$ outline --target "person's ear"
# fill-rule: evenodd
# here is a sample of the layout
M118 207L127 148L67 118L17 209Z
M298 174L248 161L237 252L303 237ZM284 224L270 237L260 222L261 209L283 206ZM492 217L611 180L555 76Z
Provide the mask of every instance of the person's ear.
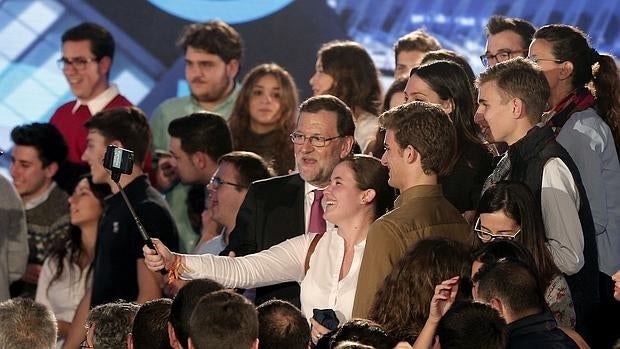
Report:
M227 75L230 79L234 79L237 75L239 71L240 67L240 63L239 60L235 59L231 59L226 65L226 71Z
M192 342L191 338L188 338L188 349L195 349L195 348Z
M491 298L489 302L490 305L499 312L502 317L505 318L505 312L504 307L501 301L497 298Z
M345 136L342 143L340 153L340 158L343 159L347 157L351 153L355 139L351 136Z
M442 109L448 114L448 116L453 123L454 121L450 116L450 115L454 110L455 108L454 103L452 99L446 99L448 100L443 100L441 104Z
M112 59L107 56L105 56L99 60L98 65L99 73L102 75L108 75L110 71L112 63Z
M366 189L362 194L361 203L364 204L372 203L376 195L376 191L373 189Z
M571 79L573 74L574 68L574 66L572 62L568 61L561 62L561 66L559 74L560 80L562 80Z
M511 102L512 110L513 115L515 119L521 118L522 117L526 117L525 112L525 106L523 100L519 98L513 98Z
M417 150L411 145L408 145L407 147L403 149L403 156L404 156L407 163L411 164L415 162L419 158L419 154Z
M434 335L432 347L430 348L435 349L439 349L441 348L440 337L438 335Z
M206 161L205 156L207 155L200 151L198 151L190 155L191 162L196 168L200 169L204 169L206 166Z
M133 349L134 347L133 342L133 338L132 333L128 333L126 341L127 347L129 349Z
M44 167L44 174L46 178L51 179L58 171L59 167L58 163L54 161L55 162L51 162L48 166Z
M171 347L177 349L182 347L179 342L176 336L175 330L170 322L167 323L167 328L169 340L169 343Z
M256 338L251 347L253 349L258 349L259 347L259 340L260 339Z

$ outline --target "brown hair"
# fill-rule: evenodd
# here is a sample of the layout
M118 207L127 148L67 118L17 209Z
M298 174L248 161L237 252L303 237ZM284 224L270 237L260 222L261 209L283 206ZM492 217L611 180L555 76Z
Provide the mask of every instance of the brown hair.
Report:
M381 127L394 131L396 141L401 148L405 148L410 145L421 155L421 163L424 173L428 175L433 173L439 176L448 174L456 152L456 130L446 113L438 106L427 102L415 101L391 109L380 116Z
M190 24L185 27L183 32L178 40L178 45L185 50L190 46L194 48L199 49L218 56L227 64L233 59L241 60L242 56L243 45L241 37L237 31L229 25L222 21L218 20L214 20L203 23L196 23Z
M429 314L429 305L434 293L435 287L443 281L456 276L461 276L461 286L468 286L471 267L468 250L463 243L445 238L422 239L406 252L385 279L383 284L377 292L372 306L369 312L369 318L379 323L391 335L401 340L415 340L422 328ZM470 287L459 287L459 298L470 298Z
M375 209L375 219L383 215L393 208L393 203L395 198L394 191L388 184L388 180L389 176L387 167L383 166L379 159L368 155L356 154L351 157L344 160L353 171L355 180L357 184L358 189L363 190L372 189L376 192L374 201Z
M519 98L525 103L525 112L529 120L534 124L540 122L542 114L547 110L550 93L550 87L541 69L534 63L522 57L516 57L507 61L501 62L489 68L485 71L481 73L478 79L478 86L495 80L503 102L511 98Z
M512 18L499 15L492 15L489 19L485 27L485 32L487 39L490 35L494 35L504 31L512 31L518 34L522 40L522 48L527 50L537 29L529 22L523 19L517 18Z
M377 70L368 52L358 43L351 41L332 41L323 45L318 52L318 59L322 66L324 72L331 76L335 80L332 86L326 93L336 96L346 103L354 112L360 109L371 113L375 115L379 114L381 103L381 89Z
M441 49L441 45L437 39L429 34L423 29L418 29L403 36L398 39L394 46L395 59L401 51L414 51L428 52L437 50Z
M232 110L230 118L228 122L233 140L234 148L238 150L252 150L252 144L247 143L247 136L250 131L250 122L251 118L249 106L254 86L262 77L270 75L276 79L280 87L280 95L279 99L280 105L280 116L276 128L278 135L277 152L275 152L275 166L280 172L290 170L286 164L291 164L294 158L293 146L289 138L289 134L294 129L295 123L295 115L298 104L298 94L296 85L292 77L285 69L274 63L257 65L245 76L239 93Z

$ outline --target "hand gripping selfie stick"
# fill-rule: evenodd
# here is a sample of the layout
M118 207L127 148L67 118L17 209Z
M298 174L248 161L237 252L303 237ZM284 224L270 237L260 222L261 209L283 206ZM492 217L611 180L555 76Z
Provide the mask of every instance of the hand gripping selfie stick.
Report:
M131 174L134 161L134 155L133 151L121 148L114 145L108 145L104 158L103 164L105 168L111 171L111 178L116 184L138 228L140 234L145 244L152 250L157 251L150 237L138 217L119 181L122 174ZM164 276L167 272L165 268L160 270L160 272Z

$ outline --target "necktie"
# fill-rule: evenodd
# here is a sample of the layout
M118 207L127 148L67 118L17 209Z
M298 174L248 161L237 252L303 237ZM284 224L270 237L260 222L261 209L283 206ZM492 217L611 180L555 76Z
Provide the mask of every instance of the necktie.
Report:
M324 212L322 207L321 202L323 195L323 190L316 189L314 192L314 200L311 206L310 216L308 230L309 233L316 233L323 234L326 230L326 223L323 217Z

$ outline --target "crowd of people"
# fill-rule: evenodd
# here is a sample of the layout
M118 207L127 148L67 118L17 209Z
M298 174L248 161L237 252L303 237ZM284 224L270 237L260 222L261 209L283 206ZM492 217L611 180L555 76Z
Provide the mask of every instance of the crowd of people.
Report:
M49 122L18 125L11 133L11 183L0 176L0 321L0 348L193 348L300 348L620 348L620 327L614 320L620 313L620 101L619 72L613 56L598 53L584 32L572 25L552 24L537 28L523 19L492 16L485 27L486 47L480 58L486 69L476 77L467 60L421 29L404 35L395 44L394 82L383 94L378 72L365 46L352 41L329 41L318 49L314 75L308 80L314 95L300 102L296 82L283 66L268 61L250 69L243 79L238 77L243 55L243 40L234 28L219 20L187 25L177 42L185 56L185 74L191 94L163 101L150 117L126 99L109 79L114 56L114 39L105 27L85 21L62 34L60 66L75 99L57 108ZM126 173L114 179L104 161L110 145L132 152ZM150 242L146 245L141 229L148 233Z

